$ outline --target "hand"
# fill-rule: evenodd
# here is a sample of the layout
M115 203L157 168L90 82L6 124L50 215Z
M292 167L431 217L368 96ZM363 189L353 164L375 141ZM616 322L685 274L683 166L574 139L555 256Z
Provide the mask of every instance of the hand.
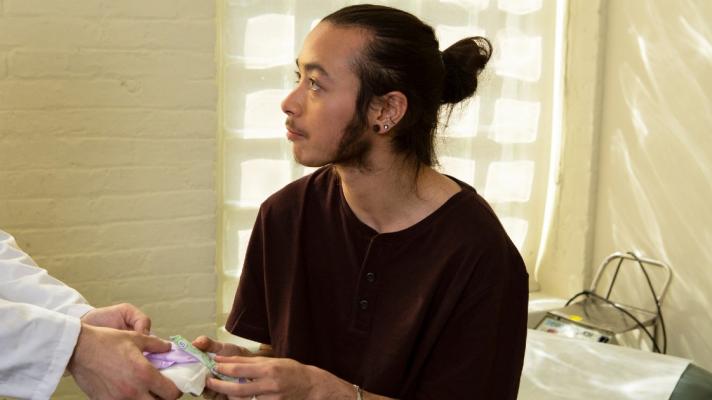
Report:
M182 394L172 382L155 369L143 355L143 351L154 352L165 352L171 349L170 343L157 338L136 333L94 326L83 323L76 347L67 368L81 389L92 399L107 399L111 400L128 399L152 400L156 398L174 400Z
M315 398L315 389L317 382L321 385L335 384L342 385L335 381L329 382L328 377L337 378L317 368L302 364L294 360L283 358L249 357L234 356L230 357L218 356L214 359L218 362L217 371L230 376L248 378L252 380L247 383L239 383L224 381L214 378L208 378L206 386L210 390L227 395L229 399L244 399L248 400L255 396L262 400L292 399L298 400Z
M251 356L252 354L250 351L243 347L233 344L215 341L206 336L200 336L191 342L195 347L205 352L208 352L223 356Z
M237 345L215 341L206 336L198 336L192 343L195 347L205 352L208 352L224 356L251 356L252 354L249 350ZM206 387L202 394L203 398L211 400L223 400L228 399L226 395L213 391Z
M148 316L131 304L125 303L101 308L97 308L85 314L81 319L86 324L123 330L133 330L140 333L147 334L150 332L151 322Z

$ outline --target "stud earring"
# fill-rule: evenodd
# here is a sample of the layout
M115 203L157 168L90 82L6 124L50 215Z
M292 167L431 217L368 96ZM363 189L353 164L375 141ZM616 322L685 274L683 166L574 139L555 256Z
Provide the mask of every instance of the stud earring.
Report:
M389 127L386 123L384 126L384 130L388 130L389 128Z

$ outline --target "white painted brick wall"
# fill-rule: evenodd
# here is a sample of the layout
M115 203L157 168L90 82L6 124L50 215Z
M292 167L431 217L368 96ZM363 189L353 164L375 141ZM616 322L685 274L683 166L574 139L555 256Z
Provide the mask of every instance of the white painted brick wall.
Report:
M215 2L202 0L0 0L0 197L0 226L15 235L21 246L54 275L80 290L96 306L132 301L153 317L154 332L163 336L178 333L188 337L215 333L215 214L216 198L214 172L216 159L217 99L215 53ZM66 378L53 399L85 398Z
M0 79L4 78L7 74L7 55L4 53L0 53Z

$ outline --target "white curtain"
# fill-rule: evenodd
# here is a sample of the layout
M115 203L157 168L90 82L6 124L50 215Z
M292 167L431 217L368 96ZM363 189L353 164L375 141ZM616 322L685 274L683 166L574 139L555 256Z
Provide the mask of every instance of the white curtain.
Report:
M538 255L550 177L549 167L558 151L551 151L558 124L555 118L556 84L557 35L563 22L557 13L558 0L403 0L370 2L405 9L435 27L442 49L465 36L483 35L493 42L495 52L481 80L477 97L456 109L447 128L440 132L438 143L439 169L474 186L491 204L532 271ZM290 143L285 139L284 116L280 109L280 102L293 87L294 63L304 38L320 18L341 7L359 2L351 1L294 1L223 0L221 4L220 56L222 113L220 178L222 183L221 282L220 295L222 324L231 306L251 228L260 202L289 182L312 171L294 163Z

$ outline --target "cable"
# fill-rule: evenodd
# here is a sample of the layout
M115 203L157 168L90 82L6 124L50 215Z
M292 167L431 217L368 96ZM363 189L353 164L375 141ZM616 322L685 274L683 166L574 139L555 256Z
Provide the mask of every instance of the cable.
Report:
M653 351L662 354L666 354L667 348L667 337L666 328L662 313L661 306L649 275L643 264L642 260L634 252L627 252L640 266L650 289L656 305L656 316L660 321L663 337L663 350L660 349L657 338L657 324L654 325L654 335L633 315L629 312L609 299L612 288L617 278L623 260L622 256L617 266L606 297L601 296L594 292L587 290L582 291L574 295L567 301L565 306L569 306L574 300L583 295L593 297L602 301L610 305L616 309L622 312L633 320L636 324L649 338L653 346Z
M618 310L622 312L632 319L641 330L648 336L652 343L654 352L661 353L660 349L656 341L653 336L643 324L633 315L628 311L623 308L612 301L606 298L588 290L583 291L578 293L566 302L566 307L575 299L583 295L593 297L602 301L610 305Z
M569 306L571 302L582 295L587 295L593 292L588 291L587 289L576 294L572 297L566 302L565 306Z
M667 348L667 339L666 328L657 294L653 286L650 278L643 264L641 259L633 252L628 252L639 264L645 276L653 297L654 299L657 311L657 316L660 320L663 336L663 354L666 354ZM656 331L656 337L657 335L657 329Z

